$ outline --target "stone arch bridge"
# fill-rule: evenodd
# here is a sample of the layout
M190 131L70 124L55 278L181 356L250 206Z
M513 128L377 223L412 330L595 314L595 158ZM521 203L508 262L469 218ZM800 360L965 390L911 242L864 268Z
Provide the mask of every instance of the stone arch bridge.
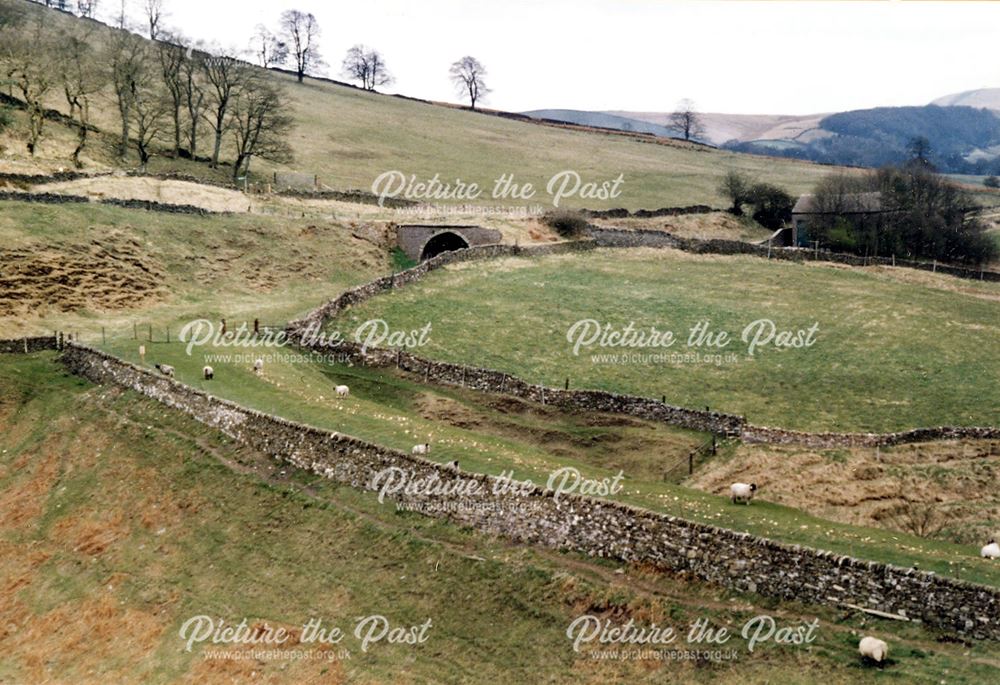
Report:
M444 252L476 246L501 243L503 234L498 230L471 225L436 225L410 224L397 227L397 244L407 256L414 260L424 261Z

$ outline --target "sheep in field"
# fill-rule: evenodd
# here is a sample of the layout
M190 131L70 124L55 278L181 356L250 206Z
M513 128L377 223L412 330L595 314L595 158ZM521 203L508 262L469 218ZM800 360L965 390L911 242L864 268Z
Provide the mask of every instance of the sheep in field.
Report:
M460 471L459 465L459 461L457 460L453 460L455 461L448 462L445 466L456 471Z
M207 365L203 367L203 376L205 380L214 380L214 371L213 367Z
M411 455L426 455L430 453L430 446L427 442L423 444L414 445L411 451Z
M164 364L154 364L155 368L161 372L164 375L168 377L174 377L175 373L175 368L172 366Z
M264 365L263 359L258 358L254 363L253 367L254 373L258 375L262 375L263 371Z
M861 638L858 648L863 660L870 660L880 665L888 656L888 646L883 640L869 636Z
M981 555L983 558L994 559L1000 558L1000 544L997 543L995 539L990 539L987 545L983 546L981 549Z
M757 489L757 485L753 483L748 484L744 483L735 483L731 485L731 499L733 503L742 502L748 505Z
M347 385L339 385L335 387L335 391L338 397L345 397L349 396L350 390Z

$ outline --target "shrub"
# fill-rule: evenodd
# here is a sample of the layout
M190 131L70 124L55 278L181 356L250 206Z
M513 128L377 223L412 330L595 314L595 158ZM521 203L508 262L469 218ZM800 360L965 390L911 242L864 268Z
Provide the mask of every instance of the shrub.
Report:
M588 225L586 218L580 212L569 210L554 210L546 213L542 218L542 222L553 229L561 236L565 238L570 238L577 237L584 233Z
M1000 188L1000 179L995 176L989 176L983 180L983 185L988 188Z
M747 174L731 169L723 178L718 189L719 194L728 199L731 205L728 211L735 216L741 216L743 212L743 204L750 202L752 189L754 182Z
M780 187L767 183L760 182L753 185L749 191L749 201L754 207L753 219L766 228L774 230L780 228L791 220L794 201L790 194Z
M392 262L394 272L404 271L418 265L417 261L410 258L400 247L396 246L391 249L390 254L390 258Z

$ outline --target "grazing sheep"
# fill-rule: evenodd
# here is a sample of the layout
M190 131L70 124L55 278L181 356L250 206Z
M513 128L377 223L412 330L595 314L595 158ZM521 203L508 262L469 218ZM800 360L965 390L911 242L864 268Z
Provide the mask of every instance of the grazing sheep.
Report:
M453 460L455 461L448 462L445 466L456 471L460 471L459 465L459 461L457 460Z
M259 358L254 362L253 368L255 374L260 375L263 373L264 363L263 359Z
M155 368L161 372L164 375L168 377L174 377L175 373L175 369L173 366L162 364L154 364Z
M981 557L992 559L1000 558L1000 544L997 543L995 539L990 539L987 545L983 546L981 549Z
M735 483L731 485L731 499L733 503L742 502L748 505L757 489L756 483L744 484L746 483Z
M345 397L349 396L350 390L347 385L338 385L335 389L337 396L341 397Z
M213 367L207 365L203 367L203 375L205 380L214 380L214 371Z
M884 641L870 636L866 636L861 639L858 648L863 660L870 660L880 665L888 656L888 646Z
M411 454L416 455L426 455L430 453L430 445L427 443L422 444L414 445L411 451Z
M145 345L140 345L139 348L139 355L141 360L144 361L146 353L146 349Z

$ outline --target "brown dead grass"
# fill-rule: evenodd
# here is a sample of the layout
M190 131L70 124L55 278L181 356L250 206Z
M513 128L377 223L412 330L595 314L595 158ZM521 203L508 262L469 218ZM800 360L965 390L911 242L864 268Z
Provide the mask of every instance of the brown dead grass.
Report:
M46 309L67 312L82 309L117 310L141 306L160 299L164 294L163 285L164 273L161 267L148 256L136 240L117 234L83 244L39 245L17 249L0 249L0 260L4 265L0 281L0 317L24 315Z
M712 493L725 494L733 481L758 483L760 498L807 511L814 515L851 524L900 530L901 523L893 513L907 503L934 506L945 528L940 537L958 542L973 542L1000 534L996 522L1000 520L1000 494L996 487L1000 473L1000 441L949 441L896 447L887 450L861 449L820 451L804 448L757 445L740 445L731 459L710 461L698 470L687 484Z
M63 182L35 185L31 191L85 196L97 199L111 198L116 199L132 199L170 204L191 205L210 211L241 213L247 212L253 204L252 200L240 191L178 180L165 180L153 177L139 177L105 175Z
M631 230L640 229L662 230L681 237L701 239L719 239L757 241L766 240L772 232L762 227L747 223L728 213L719 211L705 214L694 214L669 217L639 218L601 219L594 222L599 225Z

